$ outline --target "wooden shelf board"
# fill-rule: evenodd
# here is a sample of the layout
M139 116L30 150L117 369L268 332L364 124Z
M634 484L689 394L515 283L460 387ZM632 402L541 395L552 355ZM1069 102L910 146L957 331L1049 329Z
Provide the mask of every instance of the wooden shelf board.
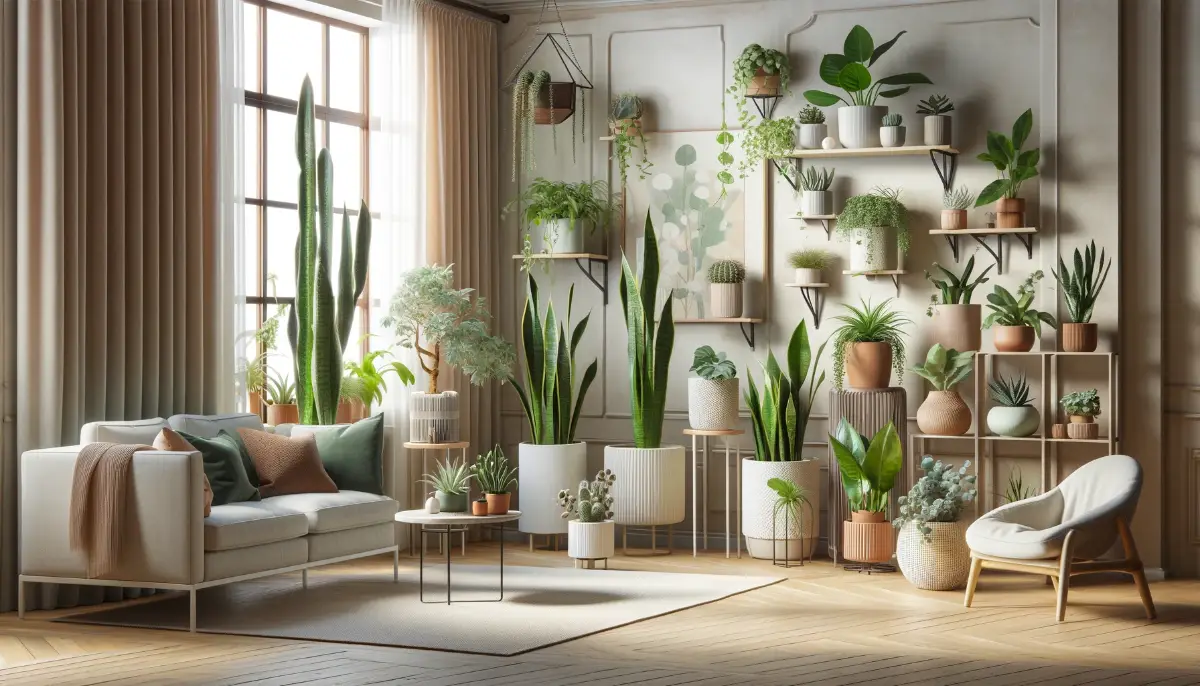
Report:
M1019 234L1037 234L1037 227L1007 228L984 228L973 228L958 230L940 230L942 229L930 230L928 233L932 235L996 235Z
M1076 443L1099 444L1107 444L1110 439L1106 437L1101 437L1096 439L1083 439L1061 438L1048 438L1047 441L1065 443Z
M857 276L873 276L896 275L905 275L909 272L906 270L883 270L859 272L845 270L841 273L844 275Z
M542 253L535 253L530 256L530 259L537 260L565 260L586 259L600 261L609 261L609 256L600 254L586 253L554 253L550 254ZM526 257L518 254L511 257L515 260L522 260Z
M830 214L828 215L795 215L789 218L797 220L832 220L837 218L838 215Z
M817 283L805 284L789 283L785 283L784 286L791 288L828 288L830 284L826 283Z
M919 433L909 434L909 438L934 439L946 439L969 440L974 440L974 434L967 434L954 436L944 435L939 435Z
M985 435L981 437L983 440L998 441L1038 442L1040 442L1044 439L1040 436L1014 437L994 435Z
M977 351L978 353L993 356L1066 356L1085 357L1089 356L1102 357L1112 357L1118 353L1112 352L1078 352L1056 351L1037 351L1015 352L983 351Z
M732 323L751 323L755 324L764 322L764 319L760 318L737 317L739 318L682 318L673 320L675 324L709 324Z
M839 148L830 150L820 149L794 149L784 157L800 159L807 158L865 157L897 156L914 155L928 155L932 150L956 155L960 152L951 146L945 145L941 146L902 146L896 147L846 148Z

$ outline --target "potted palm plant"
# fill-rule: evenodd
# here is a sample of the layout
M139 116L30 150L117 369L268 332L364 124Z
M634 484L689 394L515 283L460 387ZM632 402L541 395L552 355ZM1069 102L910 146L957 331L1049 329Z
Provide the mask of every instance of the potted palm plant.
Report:
M955 188L946 190L943 196L943 207L940 217L940 229L956 231L968 229L968 221L967 210L971 205L974 198L968 187L964 186L959 186Z
M821 486L820 461L804 458L802 452L805 433L814 397L824 381L824 372L818 377L815 372L824 349L822 344L814 357L811 353L805 322L801 320L791 334L785 359L786 375L771 351L763 368L763 384L761 392L749 374L745 400L750 411L755 447L754 457L743 460L742 497L742 529L749 553L755 558L802 559L811 555L818 538L819 491ZM809 501L799 517L788 517L785 528L777 506L777 491L769 484L774 480L783 480L793 483L804 493L817 500L815 504Z
M551 181L539 176L516 198L505 207L506 214L521 206L525 208L521 215L526 224L524 235L526 257L533 254L578 253L586 252L586 241L597 229L607 227L614 213L614 203L608 184L602 180L574 182Z
M951 145L952 135L952 119L948 113L954 110L954 103L945 95L932 95L928 99L919 101L917 114L923 115L924 144L928 146Z
M688 414L691 428L698 430L726 430L736 428L738 420L738 403L739 383L736 366L723 352L718 353L709 345L698 347L694 352L693 363L689 371L695 372L697 376L688 379Z
M833 195L830 189L835 173L833 169L821 168L810 166L800 174L801 194L801 216L827 216L833 214Z
M908 250L910 239L907 223L907 209L899 200L899 190L877 187L871 193L849 197L837 219L836 231L839 238L851 244L849 263L849 270L854 273L866 273L900 267L904 255Z
M587 477L587 445L575 438L579 418L585 397L597 373L598 360L594 359L580 378L577 373L576 354L578 345L583 340L590 317L586 315L572 328L573 285L569 291L566 318L560 321L551 301L541 310L537 281L530 274L527 278L527 296L521 322L522 365L526 385L514 378L509 378L520 399L529 425L530 439L519 444L518 460L523 471L521 500L522 516L518 523L520 531L530 534L566 534L566 524L553 505L553 494L583 480Z
M1099 435L1099 426L1095 421L1095 417L1100 415L1100 403L1097 389L1069 393L1061 398L1060 405L1068 416L1068 422L1066 426L1067 436L1073 439L1097 439Z
M912 85L933 83L921 73L910 72L874 79L869 70L899 39L906 31L901 31L892 39L876 46L868 30L856 24L845 39L843 53L825 54L820 64L819 75L826 84L846 91L846 98L820 90L806 90L803 95L812 104L823 107L833 106L840 102L844 105L838 108L838 137L845 148L879 147L881 122L888 108L877 104L879 98L893 98L906 94Z
M988 307L991 312L982 323L983 328L994 328L994 345L999 352L1026 352L1032 349L1036 337L1040 336L1042 323L1057 329L1057 323L1051 314L1032 308L1035 292L1035 284L1043 278L1043 271L1037 270L1021 284L1015 296L1002 286L996 285L992 294L987 295Z
M905 139L906 127L902 126L903 118L901 114L897 113L890 113L883 116L881 123L880 134L880 139L882 147L900 147L904 145Z
M267 404L267 424L277 426L284 424L300 423L299 411L296 402L296 393L295 384L288 378L268 370L265 387Z
M610 106L609 121L613 143L613 155L618 165L622 183L627 181L629 168L633 162L635 151L640 151L640 161L636 163L639 179L646 179L653 165L648 158L645 137L643 132L642 121L644 106L640 97L631 93L622 93L613 98Z
M567 489L560 490L556 502L565 510L560 516L568 522L568 555L575 560L585 560L592 568L596 560L606 560L614 555L615 542L614 499L612 491L617 476L607 468L597 473L592 483L582 479L578 486L578 495L574 495Z
M513 347L501 338L488 333L489 314L484 297L472 297L473 289L454 289L452 266L435 264L416 268L405 274L391 301L382 325L393 329L401 346L415 350L421 367L428 377L427 392L414 392L410 401L410 439L417 442L440 443L459 441L459 410L457 392L439 390L439 379L443 366L460 369L474 385L481 385L490 380L503 380L509 377L515 356Z
M823 140L828 136L828 129L825 114L818 108L812 105L807 105L801 109L796 119L798 123L799 132L798 139L799 147L805 149L821 149Z
M829 437L851 513L851 520L843 522L843 557L851 561L872 564L888 562L895 551L895 530L885 516L888 503L888 495L903 464L903 447L891 421L868 440L854 429L843 417L835 434Z
M965 461L957 470L926 455L919 464L924 474L906 495L899 498L900 514L892 523L899 531L896 555L901 572L910 583L921 589L942 591L959 589L965 586L970 572L971 554L965 538L966 526L963 516L966 504L974 500L977 494L975 476L967 474L971 461Z
M930 349L924 364L912 368L913 372L925 379L934 387L919 408L916 416L918 427L924 434L951 436L963 435L971 428L972 418L970 409L956 391L955 386L971 374L974 352L960 352L935 343Z
M685 499L686 458L683 446L662 444L662 433L668 386L669 365L675 336L671 299L663 301L657 327L655 320L660 269L658 245L653 224L647 211L645 223L640 282L623 254L621 263L620 295L628 338L631 396L631 414L634 438L634 445L611 445L605 447L604 464L618 479L612 493L616 501L613 520L618 524L655 526L673 524L684 520L686 506Z
M426 474L421 481L433 487L440 512L449 513L467 512L468 507L471 473L466 464L461 459L457 461L435 461L435 471L431 474Z
M471 465L470 472L485 495L488 515L500 515L507 514L511 500L510 488L517 484L517 469L512 467L500 446L496 444L492 450L477 457L475 464Z
M803 249L791 253L788 257L789 264L795 271L795 285L802 286L823 283L823 270L831 264L833 258L829 252L819 249Z
M1081 255L1079 249L1074 250L1073 269L1068 269L1060 256L1058 260L1058 269L1051 271L1062 288L1067 304L1070 322L1061 322L1062 349L1067 352L1093 352L1098 344L1098 326L1090 321L1099 294L1106 280L1111 264L1102 249L1098 263L1096 257L1096 245L1094 239Z
M714 262L709 266L708 275L710 286L710 296L709 311L712 318L736 318L742 316L743 300L743 286L746 276L746 270L742 263L736 260L722 259Z
M1039 412L1033 406L1028 383L1025 375L1005 377L997 372L995 379L989 381L989 394L994 406L989 410L986 420L989 431L994 435L1019 438L1031 436L1038 430L1041 420Z
M989 131L987 135L987 151L976 156L979 160L993 164L1000 178L987 185L980 193L975 203L976 208L996 202L996 228L1019 228L1025 226L1025 199L1018 197L1022 184L1038 175L1037 167L1041 150L1036 148L1021 151L1032 129L1033 117L1031 109L1027 109L1014 123L1011 138L1001 133Z
M945 279L938 279L925 271L925 276L939 291L931 297L926 313L932 320L932 340L944 347L962 351L978 351L981 347L981 305L971 303L974 291L980 285L989 281L986 276L994 265L989 265L972 280L975 259L972 255L960 276L935 261L932 266L941 272Z
M833 333L834 379L836 387L842 388L844 379L848 377L849 387L856 389L888 388L891 372L895 371L898 384L902 381L905 358L902 327L913 322L891 308L892 299L888 299L873 307L868 301L862 300L862 306L844 305L846 313L835 318L843 324Z

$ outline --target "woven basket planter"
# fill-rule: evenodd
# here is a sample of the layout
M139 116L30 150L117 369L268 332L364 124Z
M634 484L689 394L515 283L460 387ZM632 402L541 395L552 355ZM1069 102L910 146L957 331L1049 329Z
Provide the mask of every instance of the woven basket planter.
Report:
M849 561L875 564L889 562L895 551L895 531L893 525L886 520L883 512L852 512L850 521L843 521L843 557Z
M436 394L428 394L421 392L413 392L410 399L410 441L426 443L443 443L459 441L460 410L457 393L450 390Z
M1094 422L1093 418L1071 415L1066 426L1066 431L1068 438L1075 439L1097 439L1099 436L1099 425Z
M925 590L948 591L963 588L967 581L970 569L970 549L965 540L966 522L931 522L926 525L932 529L929 542L923 539L916 523L908 521L901 530L898 539L896 555L900 569L906 579L915 586Z
M688 379L688 415L691 428L698 430L723 430L736 428L738 421L738 406L739 382L737 378L714 380L693 377Z

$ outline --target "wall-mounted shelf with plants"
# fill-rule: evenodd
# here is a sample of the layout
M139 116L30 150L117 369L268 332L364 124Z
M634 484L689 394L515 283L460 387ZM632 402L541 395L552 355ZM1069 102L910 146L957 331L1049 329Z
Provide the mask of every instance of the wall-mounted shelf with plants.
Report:
M971 228L959 230L930 230L928 234L943 236L951 247L955 262L959 262L960 256L959 236L969 236L981 245L995 260L998 274L1003 273L1003 257L1004 239L1008 236L1013 236L1027 249L1027 258L1032 259L1033 236L1037 234L1037 227L1021 227L1012 229L989 228ZM996 241L995 248L988 244L987 240L994 237Z
M915 145L911 146L851 148L813 149L794 149L784 156L795 160L814 159L880 157L907 156L928 156L932 163L945 190L952 188L957 166L957 158L960 153L956 148L948 145Z
M714 317L712 318L678 318L673 320L676 325L715 324L738 324L743 336L751 350L755 350L755 325L764 323L766 319L754 317L734 317L722 318Z
M529 260L534 261L573 260L586 277L601 291L604 306L608 304L608 265L610 258L606 255L591 253L555 253L549 254L541 253L527 256L518 254L512 256L513 259L522 261ZM599 266L601 270L601 277L597 280L592 271L593 266Z

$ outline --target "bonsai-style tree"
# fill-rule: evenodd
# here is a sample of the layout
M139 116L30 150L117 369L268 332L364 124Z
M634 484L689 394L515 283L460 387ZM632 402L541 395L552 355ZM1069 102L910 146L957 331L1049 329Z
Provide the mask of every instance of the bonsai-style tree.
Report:
M407 272L392 299L382 325L393 328L401 346L416 350L421 367L429 376L428 394L438 394L438 380L442 362L469 375L472 384L481 385L488 380L509 378L516 354L510 343L488 333L489 314L484 297L472 297L474 289L454 289L452 265L429 265Z

